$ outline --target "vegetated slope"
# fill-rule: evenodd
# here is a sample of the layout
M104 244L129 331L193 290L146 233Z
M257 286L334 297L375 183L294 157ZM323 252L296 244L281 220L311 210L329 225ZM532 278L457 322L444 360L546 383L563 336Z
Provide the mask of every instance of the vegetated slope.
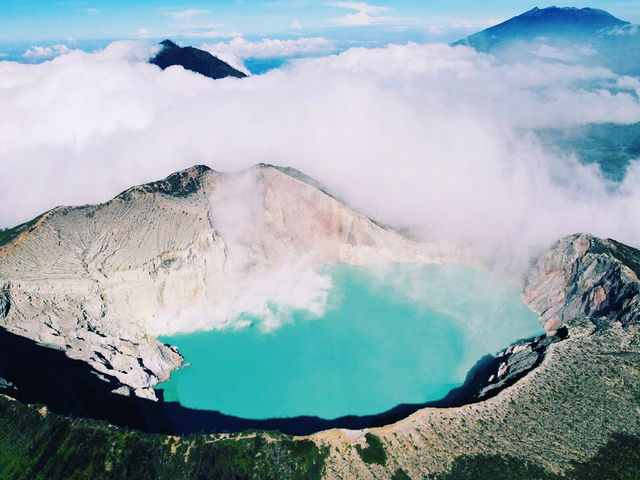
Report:
M300 443L289 437L275 434L211 435L174 437L127 431L93 421L68 419L0 396L0 472L11 478L130 478L192 478L205 475L217 478L312 478L324 469L324 478L501 478L513 471L520 478L595 478L604 470L612 478L634 478L637 467L640 422L638 393L640 386L640 319L638 312L640 252L623 244L586 235L575 235L561 239L533 265L525 286L525 298L541 313L547 329L567 328L568 338L548 344L542 363L525 377L489 400L456 408L426 408L395 424L380 428L360 430L330 430L313 435ZM174 192L173 180L147 186L150 191ZM507 371L514 367L506 362L497 369Z
M590 124L559 129L542 129L535 132L544 146L554 154L561 153L565 154L574 153L581 162L587 164L595 163L599 166L605 179L620 183L625 177L627 168L632 160L640 159L640 123L621 125L609 123Z
M248 75L234 68L230 65L216 57L210 53L190 46L182 47L167 39L160 43L161 49L149 62L158 66L163 69L170 66L179 65L186 69L200 74L210 78L217 79L228 77L242 78Z
M400 478L516 478L566 478L637 478L640 429L640 289L640 251L615 241L582 234L562 238L535 263L528 275L524 290L524 298L539 313L550 334L557 328L567 328L567 338L548 345L541 364L516 383L488 400L458 408L422 410L392 425L360 431L325 431L312 436L319 444L332 446L327 463L327 478ZM385 450L384 465L365 462L359 453L370 444L364 434L374 434ZM507 372L515 366L507 359L498 368ZM605 455L610 455L615 467L606 464Z
M211 474L219 478L260 478L314 475L321 469L319 457L327 453L326 478L422 478L430 476L457 478L469 471L478 477L509 467L526 479L566 474L568 478L586 478L602 466L604 455L620 451L627 453L611 457L618 465L609 472L633 475L640 427L640 336L639 297L640 252L617 242L582 234L561 239L533 265L525 284L525 299L539 313L549 333L565 326L568 338L548 344L542 362L525 377L489 400L456 408L422 410L392 425L374 429L325 431L308 438L316 445L291 443L291 437L260 434L259 439L228 443L225 435L171 437L130 432L95 422L68 419L1 397L0 410L0 469L7 477L46 478L99 477L152 478L168 472L176 478ZM229 267L286 262L310 251L319 262L334 258L358 263L375 259L420 258L418 246L356 214L297 175L262 165L245 176L219 174L202 166L127 191L104 205L55 209L18 230L0 250L0 273L4 274L0 311L6 325L25 333L53 331L80 347L67 349L89 355L87 359L126 379L132 371L117 370L124 360L110 342L140 349L142 345L105 332L112 306L119 314L132 306L130 297L121 303L112 301L134 284L146 309L160 300L153 285L161 267L171 270L159 278L180 283L207 277L196 265L224 263ZM225 229L241 220L261 227L247 236ZM192 282L189 291L163 301L177 302L203 298ZM96 291L108 310L93 312L87 299ZM504 358L496 366L508 375L514 365ZM307 214L303 222L291 221L301 216L288 209L292 204ZM96 352L99 347L113 358L106 363ZM165 254L165 241L181 247ZM218 214L233 211L230 225ZM154 340L139 322L144 341ZM40 311L40 323L26 314ZM137 370L146 374L146 356ZM114 218L122 230L113 235ZM231 207L248 204L244 212Z
M117 428L95 421L70 419L48 412L46 407L30 407L0 395L0 477L8 479L48 480L61 479L183 479L207 478L218 479L321 479L326 451L309 440L296 440L278 433L252 432L237 435L217 436L194 435L182 437L148 434Z
M98 371L116 377L123 385L119 393L155 398L152 387L181 365L183 359L175 349L156 340L156 335L169 332L228 325L230 312L217 310L221 306L240 304L251 283L282 277L284 269L290 277L321 264L339 262L358 264L385 261L430 261L417 244L355 212L308 181L302 174L261 164L238 174L222 174L200 165L174 174L163 180L131 188L105 204L55 208L35 220L4 233L5 242L0 248L0 325L11 332L63 350L72 358L84 360Z
M311 440L293 438L271 432L253 432L220 436L192 435L183 437L147 434L114 427L97 421L68 419L47 411L46 407L25 405L0 395L0 477L18 480L23 479L186 479L200 478L231 479L319 479L324 476L328 447L319 447ZM566 474L561 476L528 459L510 455L508 451L498 455L457 456L448 472L433 476L439 480L475 479L508 480L585 479L635 479L640 465L640 438L636 436L615 434L586 461L568 463ZM362 461L367 465L377 465L378 461L386 462L386 454L379 438L370 434ZM423 478L409 476L401 467L396 467L390 479ZM368 458L372 442L381 452L378 457Z
M445 474L436 476L437 480L511 480L515 479L524 480L593 480L597 479L618 480L630 480L637 479L640 468L640 437L620 434L614 434L608 442L598 449L597 453L588 460L581 462L571 462L566 472L561 475L548 470L536 463L507 455L479 456L464 456L456 458L450 471Z

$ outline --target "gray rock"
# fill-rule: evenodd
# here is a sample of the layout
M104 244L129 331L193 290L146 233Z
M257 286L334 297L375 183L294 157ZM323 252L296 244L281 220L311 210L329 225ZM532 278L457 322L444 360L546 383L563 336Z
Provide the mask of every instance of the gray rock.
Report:
M58 207L9 232L7 244L0 245L0 326L11 332L65 351L69 357L86 361L98 371L115 377L139 396L156 399L153 386L169 377L170 372L180 367L184 359L175 348L156 340L159 335L225 326L211 320L222 305L233 305L243 294L249 279L263 282L266 275L304 262L309 266L340 262L358 264L391 261L437 261L422 246L362 216L327 194L300 172L260 165L236 174L219 173L201 165L176 173L163 180L131 188L103 204L78 207Z
M16 390L17 388L12 382L7 380L4 378L0 377L0 389L11 390Z
M494 395L501 390L511 385L535 368L543 361L548 346L564 339L568 335L566 327L561 330L527 340L522 340L511 345L497 354L494 359L485 366L483 372L484 378L480 379L474 399L481 400Z
M523 296L527 304L540 315L541 321L547 331L563 326L569 326L583 318L587 318L596 325L605 325L610 322L618 322L624 326L640 322L640 251L610 239L600 239L587 234L577 234L562 238L544 255L537 260L530 270L524 285Z

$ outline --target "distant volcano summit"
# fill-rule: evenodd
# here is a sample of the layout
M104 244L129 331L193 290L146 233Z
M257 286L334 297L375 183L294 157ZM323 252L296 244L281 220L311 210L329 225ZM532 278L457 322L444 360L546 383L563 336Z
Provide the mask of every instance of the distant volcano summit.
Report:
M592 8L558 7L553 6L541 9L537 7L506 21L460 40L456 45L462 44L471 46L482 51L490 51L514 40L531 40L541 37L554 37L558 36L580 38L596 35L602 30L625 26L630 23L619 19L605 11Z
M170 40L166 39L159 44L163 47L154 57L150 59L150 63L154 64L163 69L175 65L179 65L186 69L214 79L229 77L244 78L246 74L236 69L208 52L189 46L185 47L181 47Z
M605 11L592 8L554 7L540 9L536 7L522 14L455 42L453 46L464 45L469 46L480 52L491 54L506 62L517 62L542 59L593 67L605 67L618 74L633 75L640 75L640 35L637 34L638 26L618 18Z

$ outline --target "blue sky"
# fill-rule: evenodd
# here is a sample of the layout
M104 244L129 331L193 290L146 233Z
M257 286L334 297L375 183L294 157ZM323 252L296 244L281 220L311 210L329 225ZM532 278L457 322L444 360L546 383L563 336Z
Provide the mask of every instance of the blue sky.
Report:
M102 48L114 40L140 39L152 44L167 37L181 44L205 48L212 44L220 45L238 39L260 45L263 39L282 39L288 41L322 40L328 48L320 47L311 52L298 42L297 48L302 56L342 51L353 46L377 47L392 44L446 42L452 42L517 15L536 6L543 8L556 3L527 0L496 0L481 2L474 0L372 0L368 2L348 0L183 0L165 1L143 0L0 0L0 61L40 62L73 49L91 51ZM598 0L585 4L566 0L561 6L589 6L606 10L622 19L640 24L640 3L636 0ZM276 58L281 50L277 47L270 60L245 58L247 68L256 74L278 66L285 60Z
M101 39L184 37L197 39L230 38L241 34L246 37L278 37L302 35L320 35L345 39L376 38L389 41L442 37L446 42L462 32L467 33L478 30L537 6L544 7L555 3L518 0L498 0L482 2L475 0L374 0L370 2L299 0L185 0L161 2L150 0L69 0L61 1L39 0L1 0L0 5L0 44L58 41ZM640 2L624 0L601 0L582 5L572 1L564 4L574 6L591 6L606 9L618 17L640 24Z

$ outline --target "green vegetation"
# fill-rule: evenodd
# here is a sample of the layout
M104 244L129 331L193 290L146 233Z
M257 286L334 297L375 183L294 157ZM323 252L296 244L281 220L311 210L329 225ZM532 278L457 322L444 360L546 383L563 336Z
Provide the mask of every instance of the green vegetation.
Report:
M611 255L612 255L632 270L640 278L640 250L634 248L623 244L616 241L612 239L612 243L616 247L610 251Z
M181 437L148 434L113 427L101 422L67 418L0 397L0 478L25 479L192 479L203 478L228 479L320 479L329 449L319 449L314 442L306 440L294 441L290 437L277 433L246 433L222 439L207 435L192 435Z
M149 434L114 427L102 422L67 418L0 396L0 478L27 479L186 479L198 478L233 479L321 479L329 451L308 440L294 440L282 434L269 432L246 432L227 436L195 435L177 437ZM498 480L589 480L593 479L626 480L640 479L640 437L616 434L590 460L569 464L565 475L554 474L537 463L512 456L484 455L458 457L449 472L435 477L439 480L485 479ZM379 437L370 433L365 436L367 447L354 446L365 464L385 465L387 454ZM406 480L411 478L399 467L391 476L391 480Z
M640 479L640 438L628 435L616 434L609 442L599 449L595 456L585 462L579 463L574 463L568 475L568 478L579 480L586 480L598 478L613 480L623 480Z
M392 474L391 480L411 480L409 476L407 475L405 471L400 468L399 467L393 475Z
M478 480L511 480L515 479L522 480L544 480L557 479L558 477L551 474L541 467L515 457L495 455L479 455L470 457L464 456L456 459L450 472L442 476L438 477L438 480L467 480L471 479Z
M365 436L367 447L363 447L359 445L355 445L357 452L365 464L374 464L385 465L386 461L386 452L379 437L368 432Z
M610 123L591 124L563 129L544 129L537 132L544 146L558 149L565 152L573 152L580 158L581 162L586 164L595 163L599 165L605 178L615 181L620 181L625 177L627 167L631 159L640 158L640 123L625 125L618 125Z
M9 243L14 239L20 234L35 225L40 216L22 224L12 228L8 228L0 229L0 247L1 247Z
M7 228L0 230L0 247L8 243L14 238L16 237L19 232L17 227L9 229Z
M591 480L596 479L619 480L635 480L640 479L640 438L627 435L618 434L597 451L595 456L584 462L574 462L568 470L565 475L557 475L534 463L510 456L492 455L464 456L456 459L450 472L438 477L438 480L465 480L469 479L480 480L511 480L515 478L519 480Z

